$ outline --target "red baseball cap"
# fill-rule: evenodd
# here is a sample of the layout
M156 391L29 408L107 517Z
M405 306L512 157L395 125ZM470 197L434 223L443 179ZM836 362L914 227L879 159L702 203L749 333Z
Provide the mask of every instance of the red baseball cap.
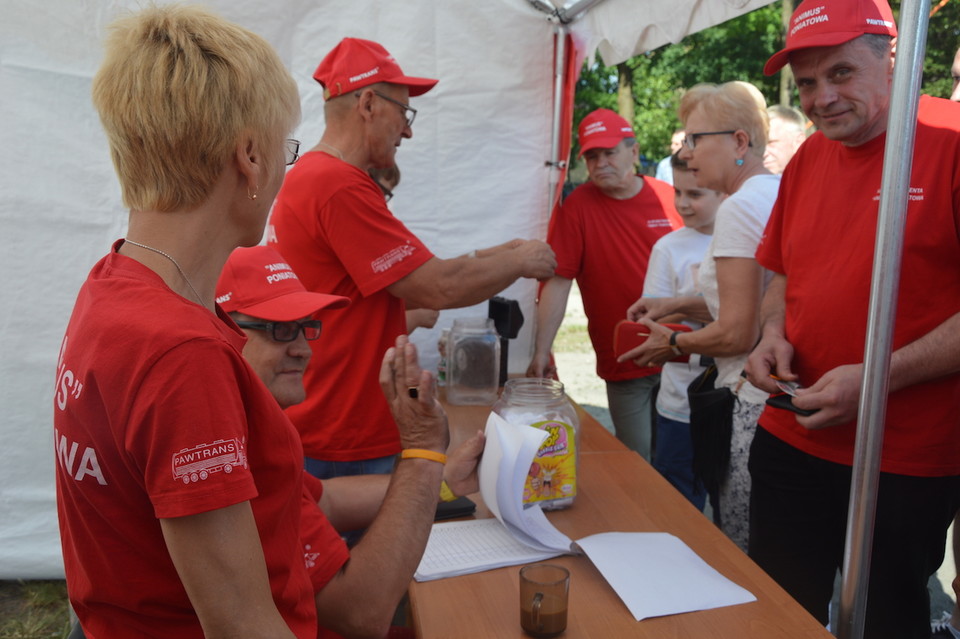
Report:
M768 59L763 70L765 75L773 75L788 63L790 53L801 49L841 45L862 35L870 33L896 37L897 30L892 11L886 0L805 0L793 13L786 39L786 46Z
M439 80L406 76L392 55L381 45L373 41L356 38L345 38L324 57L312 77L324 87L324 99L328 100L372 84L383 82L408 86L410 98L424 94L437 84Z
M578 130L578 137L580 145L580 157L586 151L596 148L612 148L618 145L622 140L636 137L633 129L627 121L616 113L608 109L601 108L590 113L581 120Z
M264 246L237 248L232 252L223 269L216 288L216 300L225 312L238 312L269 321L292 321L311 316L321 309L332 309L346 307L351 302L347 297L317 293L307 291L291 268L274 249Z

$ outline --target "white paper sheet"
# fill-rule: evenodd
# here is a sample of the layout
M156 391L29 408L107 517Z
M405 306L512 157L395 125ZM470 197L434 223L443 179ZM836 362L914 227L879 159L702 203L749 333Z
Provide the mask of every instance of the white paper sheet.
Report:
M529 467L547 434L537 429L513 425L492 413L486 424L486 445L479 469L481 496L496 518L434 524L423 557L415 575L416 581L426 581L537 561L582 549L621 598L638 621L646 618L713 608L754 601L754 596L713 569L678 538L667 533L598 533L573 543L549 522L538 503L524 509L522 501L523 487Z
M677 537L667 533L629 533L612 532L596 534L577 541L578 544L617 593L637 620L653 617L709 609L755 601L754 595L726 578L710 566Z
M426 581L484 571L502 567L536 562L563 554L564 551L546 551L532 548L516 539L498 519L486 519L445 522L434 524L422 559L414 576L417 581Z
M572 544L571 540L555 528L546 517L539 504L523 507L523 489L530 466L548 433L539 429L511 424L495 413L490 413L486 427L487 442L479 469L481 496L492 512L513 535L528 546L544 551L557 552L569 552Z
M538 503L524 509L523 488L529 468L547 433L539 429L513 425L492 412L486 424L486 443L478 472L481 496L496 519L435 523L414 579L421 581L472 573L500 567L539 561L572 551L572 541L549 522Z

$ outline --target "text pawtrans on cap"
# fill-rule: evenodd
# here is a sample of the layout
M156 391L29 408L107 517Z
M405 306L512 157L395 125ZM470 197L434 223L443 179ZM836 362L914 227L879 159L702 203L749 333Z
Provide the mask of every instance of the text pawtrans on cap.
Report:
M874 34L896 36L897 30L892 11L886 0L806 0L794 11L786 37L786 46L771 57L764 66L764 74L773 75L787 64L791 52L801 49L841 45L864 34Z
M437 84L439 80L405 75L393 56L380 44L372 41L356 38L345 38L323 58L312 77L324 87L324 99L328 100L376 83L382 82L408 86L410 98L424 94Z

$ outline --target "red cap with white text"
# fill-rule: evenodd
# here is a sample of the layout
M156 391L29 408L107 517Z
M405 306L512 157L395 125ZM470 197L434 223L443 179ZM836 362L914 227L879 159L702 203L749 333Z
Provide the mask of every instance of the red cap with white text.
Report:
M788 63L790 53L805 48L838 46L865 34L876 34L896 37L897 30L892 11L886 0L806 0L794 11L786 38L786 46L768 59L763 70L765 75L772 75Z
M345 38L324 57L312 77L324 87L324 99L328 100L343 95L372 84L383 82L407 86L411 97L422 95L434 87L439 81L434 79L406 76L392 55L380 44L372 41L356 38Z
M581 120L578 130L578 138L580 146L580 157L586 151L596 148L603 148L607 149L615 147L624 139L635 138L635 134L629 123L618 114L608 109L601 108L590 113Z
M313 315L323 309L345 308L350 302L350 298L307 291L296 275L280 254L265 245L247 248L237 248L232 252L223 269L216 288L216 300L225 312L238 312L269 321L292 321Z

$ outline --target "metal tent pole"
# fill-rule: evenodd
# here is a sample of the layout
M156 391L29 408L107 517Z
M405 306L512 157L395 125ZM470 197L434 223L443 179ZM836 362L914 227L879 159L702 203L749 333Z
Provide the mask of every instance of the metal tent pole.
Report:
M566 51L568 30L564 23L558 23L555 27L554 87L554 97L550 155L547 163L550 167L550 174L548 186L548 207L547 215L550 216L556 203L556 195L563 169L565 168L565 152L560 149L560 142L562 138L563 110L563 103L566 93L565 89L566 79Z
M908 192L913 156L918 100L929 11L929 0L906 1L901 6L900 25L887 128L866 343L847 525L842 587L837 635L839 639L859 639L863 637L880 461L887 400L892 337L897 300Z
M605 0L577 0L579 1L567 5L558 11L558 16L563 23L569 23L576 19L596 5Z
M562 8L557 8L545 0L527 0L530 5L547 15L548 19L555 22L554 97L550 156L546 163L550 168L550 175L548 183L548 198L549 208L547 215L552 215L554 199L562 171L566 168L565 151L560 149L564 91L566 80L566 52L568 29L566 25L577 19L594 6L604 0L579 0Z

